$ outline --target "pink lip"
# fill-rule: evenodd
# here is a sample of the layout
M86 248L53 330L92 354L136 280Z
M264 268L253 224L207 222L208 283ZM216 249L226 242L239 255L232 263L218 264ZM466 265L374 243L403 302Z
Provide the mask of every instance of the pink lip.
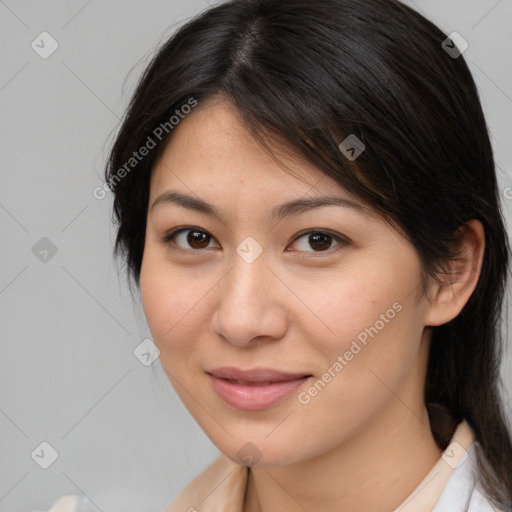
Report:
M285 398L306 381L312 375L284 373L276 370L266 369L241 370L232 367L228 368L220 368L207 373L211 379L213 388L222 399L229 405L238 409L250 411L261 410L268 408Z

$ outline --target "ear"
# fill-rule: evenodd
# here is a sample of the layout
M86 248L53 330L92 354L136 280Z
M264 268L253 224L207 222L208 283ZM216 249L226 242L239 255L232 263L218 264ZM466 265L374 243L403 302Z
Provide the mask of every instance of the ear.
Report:
M460 240L458 257L447 264L447 269L436 280L432 279L429 294L430 298L428 311L425 318L425 326L435 326L444 324L455 318L460 312L469 299L477 284L481 270L485 247L485 233L481 222L477 220L472 220L459 228Z

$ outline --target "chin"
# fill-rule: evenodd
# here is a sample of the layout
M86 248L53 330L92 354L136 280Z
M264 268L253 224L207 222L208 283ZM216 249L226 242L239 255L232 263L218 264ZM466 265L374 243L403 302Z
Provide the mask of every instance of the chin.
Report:
M315 455L309 454L304 450L303 441L291 442L290 436L285 436L286 439L276 439L272 442L260 435L256 436L251 440L251 435L244 435L244 439L225 437L222 441L210 438L221 452L232 461L240 465L253 467L264 466L283 466L296 463ZM296 450L299 445L301 450Z

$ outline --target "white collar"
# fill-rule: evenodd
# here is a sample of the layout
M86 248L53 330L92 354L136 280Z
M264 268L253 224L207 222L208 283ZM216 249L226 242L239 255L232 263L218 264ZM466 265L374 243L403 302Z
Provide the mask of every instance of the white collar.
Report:
M476 447L473 431L464 419L457 427L448 446L436 464L415 489L394 512L502 512L493 508L474 485L475 463L474 451ZM248 477L248 471L246 467L232 461L224 455L220 455L202 473L189 483L164 512L180 512L187 511L216 512L228 510L232 512L242 512Z

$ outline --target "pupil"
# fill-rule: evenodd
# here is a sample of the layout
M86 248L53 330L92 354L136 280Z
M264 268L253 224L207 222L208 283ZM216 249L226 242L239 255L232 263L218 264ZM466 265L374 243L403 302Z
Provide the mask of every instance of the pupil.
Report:
M209 242L207 234L202 232L196 231L190 231L187 237L187 241L191 246L196 247L202 248L207 247ZM329 238L332 238L328 235L322 234L314 234L309 236L309 240L312 247L320 250L324 250L329 248L330 244Z
M199 248L203 248L207 246L208 244L208 238L206 234L201 232L195 231L190 231L188 237L187 235L187 240L189 244L193 247L195 247L199 246Z
M309 237L312 246L314 249L316 244L316 248L323 249L328 249L330 245L329 241L330 237L329 235L319 234L314 234Z

